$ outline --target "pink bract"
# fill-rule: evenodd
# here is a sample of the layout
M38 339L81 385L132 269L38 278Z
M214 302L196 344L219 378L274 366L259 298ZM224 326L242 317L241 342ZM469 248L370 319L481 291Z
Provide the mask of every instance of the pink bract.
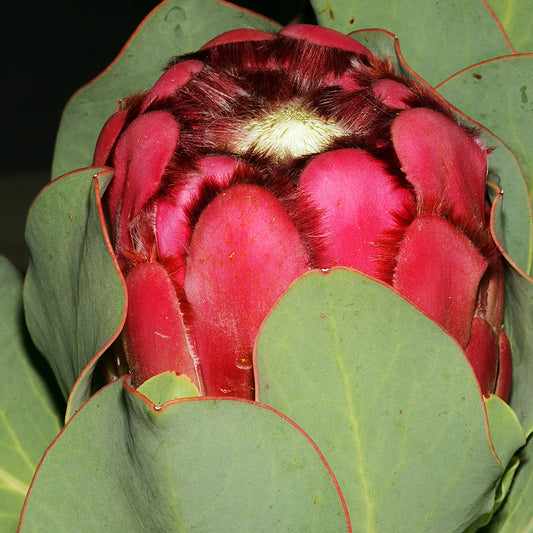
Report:
M379 59L357 41L330 29L297 24L275 34L243 29L217 36L196 53L172 59L158 82L147 92L125 100L102 130L93 163L113 167L116 174L104 198L118 260L127 280L129 307L122 342L135 385L166 369L188 375L203 394L254 398L252 350L260 325L278 298L296 278L313 268L352 267L391 286L449 333L463 349L484 393L495 392L507 400L510 384L510 345L502 328L503 298L503 267L488 229L489 205L485 197L488 151L475 132L461 125L441 100L416 82L396 74L388 61Z

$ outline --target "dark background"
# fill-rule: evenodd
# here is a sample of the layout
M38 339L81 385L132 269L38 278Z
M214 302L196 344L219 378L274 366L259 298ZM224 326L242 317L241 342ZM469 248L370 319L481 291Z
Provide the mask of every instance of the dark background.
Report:
M0 34L0 44L2 52L0 95L2 133L0 141L0 253L7 256L23 270L27 264L27 255L23 240L25 215L33 197L48 182L56 133L64 106L75 91L95 77L113 61L136 28L150 11L160 3L155 0L94 0L86 2L76 0L53 2L32 0L12 4L8 11L3 13ZM286 24L301 10L306 0L237 0L235 3Z

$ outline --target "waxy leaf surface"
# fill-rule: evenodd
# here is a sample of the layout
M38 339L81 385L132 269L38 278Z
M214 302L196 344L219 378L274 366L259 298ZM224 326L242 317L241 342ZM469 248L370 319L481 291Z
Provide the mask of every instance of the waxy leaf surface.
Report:
M530 0L486 0L506 34L515 52L522 53L533 51L533 19L531 16L531 4Z
M263 326L257 345L257 370L259 378L259 400L280 410L304 428L320 447L338 480L346 500L355 531L395 531L401 523L403 531L462 531L475 520L491 511L499 480L505 468L495 454L489 440L485 411L475 378L461 350L440 328L391 290L353 271L334 269L328 273L313 272L303 277L284 295ZM522 443L514 438L498 440L501 457L507 460ZM507 430L520 434L515 417L499 417L499 421L510 426Z
M505 283L505 297L504 320L506 332L510 341L513 360L513 375L511 393L509 403L517 415L527 434L533 432L533 397L531 393L533 386L533 312L533 279L518 268L506 252L505 254L507 259ZM496 237L500 242L503 234L504 217L503 206L505 202L505 195L496 197L492 215Z
M533 53L502 57L471 66L450 78L437 87L438 91L464 113L487 128L506 143L516 156L526 177L532 200L533 198L533 138L530 133L533 122Z
M503 190L503 196L501 196L498 216L495 221L495 233L501 247L512 260L516 266L526 273L531 273L533 268L533 222L531 214L531 205L523 175L514 155L505 145L502 141L488 132L484 132L484 136L488 145L494 148L489 159L488 179Z
M514 412L505 402L494 394L484 398L490 429L490 434L493 445L503 464L509 464L497 490L493 508L489 514L483 516L468 528L465 533L473 533L480 527L489 524L494 515L500 508L508 493L520 462L517 456L513 454L515 449L525 444L525 434ZM523 458L523 448L518 453Z
M520 462L512 480L511 489L506 496L501 507L495 515L493 519L482 531L488 533L531 533L532 527L531 506L533 499L533 440L530 435L528 442L525 447L521 449L518 455Z
M147 398L155 405L159 407L168 401L177 399L197 397L200 396L198 391L188 376L184 374L179 375L174 372L168 371L156 375L142 383L136 390Z
M27 323L34 342L49 362L63 393L67 397L82 371L99 351L110 342L121 326L125 304L125 296L105 232L103 218L93 178L98 170L93 168L74 172L49 184L35 200L29 214L26 229L26 239L30 252L30 262L25 282L24 303ZM101 175L102 190L113 173L108 170ZM82 401L87 398L87 390Z
M22 302L22 275L5 257L0 257L0 437L0 532L15 532L26 493L41 456L60 430L61 424L57 406L43 376L39 371L43 366L35 349L32 345L23 321Z
M410 0L396 0L387 4L385 9L383 3L370 0L311 0L319 23L347 34L358 29L381 28L393 33L399 38L406 61L412 68L432 85L436 85L456 72L472 64L494 57L511 53L509 45L495 18L482 2L414 2Z
M239 531L285 531L298 532L347 531L346 514L334 481L316 449L305 434L292 423L271 409L250 402L215 399L177 400L158 409L141 395L124 386L120 379L96 394L72 419L46 454L33 483L21 522L21 532L90 532L106 530L111 532L200 531L232 532Z
M514 412L508 404L495 395L484 396L485 404L490 431L491 442L496 453L503 464L507 465L511 460L515 451L524 445L526 436Z

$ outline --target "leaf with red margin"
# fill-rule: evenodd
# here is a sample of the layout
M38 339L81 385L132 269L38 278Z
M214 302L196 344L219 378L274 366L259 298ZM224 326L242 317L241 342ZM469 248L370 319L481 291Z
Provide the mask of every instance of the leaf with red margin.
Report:
M97 137L105 122L113 113L119 101L127 96L150 88L161 75L168 61L175 56L195 51L217 35L236 28L253 28L275 33L280 29L280 25L262 16L226 2L215 0L167 0L154 9L146 18L130 39L114 62L99 76L76 93L69 102L63 114L56 142L52 175L56 177L76 169L91 165Z
M483 530L484 533L525 533L531 531L531 503L533 500L533 440L530 434L527 445L519 451L518 457L520 462L512 480L512 484L508 493L501 507L488 525Z
M528 436L528 441L525 447L520 450L510 467L516 469L510 488L511 480L504 476L501 491L509 493L493 519L484 530L488 533L514 533L518 531L527 531L531 521L531 502L533 498L533 398L531 394L533 387L533 321L533 278L524 272L507 251L506 241L516 235L519 231L511 232L506 215L510 210L505 210L508 193L495 195L491 211L491 228L493 237L506 261L506 266L504 322L506 332L510 340L513 359L513 374L511 392L509 402ZM498 155L504 155L506 151L500 151Z
M26 493L39 460L47 447L61 429L61 416L58 406L42 372L42 361L28 338L28 334L23 322L22 301L22 274L5 258L0 255L0 449L0 531L5 532L15 531Z
M470 66L454 75L436 87L436 90L472 119L481 124L502 140L516 156L524 173L533 199L533 139L531 132L533 121L533 54L518 54L493 59Z
M90 377L98 355L110 344L123 326L126 302L122 276L119 272L107 235L99 196L113 175L112 171L90 168L74 172L54 181L44 188L35 200L29 212L26 229L26 239L30 253L30 262L24 286L24 307L29 331L37 347L46 357L58 381L63 394L67 397L82 371L87 367L82 384L77 383L83 390L74 410L88 397Z
M531 16L531 0L483 0L486 5L491 9L497 21L501 26L508 38L513 51L521 53L533 51L533 19Z
M528 197L528 192L524 177L515 156L505 145L502 141L487 130L481 132L487 145L494 148L489 158L489 174L488 179L503 190L503 200L500 207L499 224L497 233L501 247L512 260L510 264L515 265L524 272L532 272L533 266L533 228L532 207Z
M507 262L505 285L506 293L506 301L504 311L504 322L506 331L510 341L513 358L513 374L511 394L509 402L519 418L527 433L533 432L533 397L531 393L533 386L533 278L524 273L506 251L502 241L503 207L507 196L499 194L494 200L491 212L491 226L493 230L493 237L504 256Z
M450 2L446 1L416 2L412 0L396 0L387 4L385 9L382 2L370 0L311 0L319 24L347 33L364 28L382 28L398 36L408 63L431 84L435 85L460 70L470 65L493 57L507 54L511 52L506 36L491 12L482 2Z
M199 397L200 395L198 390L190 378L184 374L178 374L173 371L165 371L150 378L141 384L136 390L150 400L156 406L160 407L168 401L185 398Z
M525 441L525 435L519 423L517 423L516 415L506 403L495 395L484 396L484 399L490 431L490 436L495 450L504 464L509 465L503 476L496 492L496 496L493 508L489 514L483 516L468 528L465 533L472 533L476 531L481 527L490 523L494 515L500 508L508 494L518 467L520 466L520 460L516 455L512 456L513 446L508 445L514 441L521 446ZM522 458L523 448L518 453Z
M515 416L508 410L491 417L498 435L507 434L509 439L498 439L498 457L490 440L485 409L477 383L464 355L455 342L436 325L391 289L352 270L336 268L326 273L314 271L299 278L280 300L263 325L256 348L258 400L279 410L305 429L320 448L336 476L346 501L354 531L394 532L401 523L403 531L462 531L474 521L490 513L495 502L498 485L510 458L524 442L523 432Z
M91 532L104 530L119 533L126 531L257 531L350 531L345 505L334 477L318 449L305 433L291 421L271 408L247 401L208 398L171 401L159 408L120 379L94 395L70 421L43 458L28 494L20 524L20 532Z
M349 36L362 44L371 51L375 55L381 58L390 60L395 72L405 76L409 76L411 71L401 54L399 40L395 35L385 30L379 29L364 29L351 32Z

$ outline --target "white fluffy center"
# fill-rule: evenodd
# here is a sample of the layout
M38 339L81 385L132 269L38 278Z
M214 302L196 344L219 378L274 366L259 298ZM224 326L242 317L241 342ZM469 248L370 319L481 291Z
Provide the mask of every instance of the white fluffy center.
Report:
M265 156L274 156L278 158L295 158L324 151L332 141L347 134L347 130L335 123L327 120L311 112L298 102L291 102L286 104L282 104L246 123L244 127L245 137L239 141L238 152L243 153L251 149L254 153L258 153Z

